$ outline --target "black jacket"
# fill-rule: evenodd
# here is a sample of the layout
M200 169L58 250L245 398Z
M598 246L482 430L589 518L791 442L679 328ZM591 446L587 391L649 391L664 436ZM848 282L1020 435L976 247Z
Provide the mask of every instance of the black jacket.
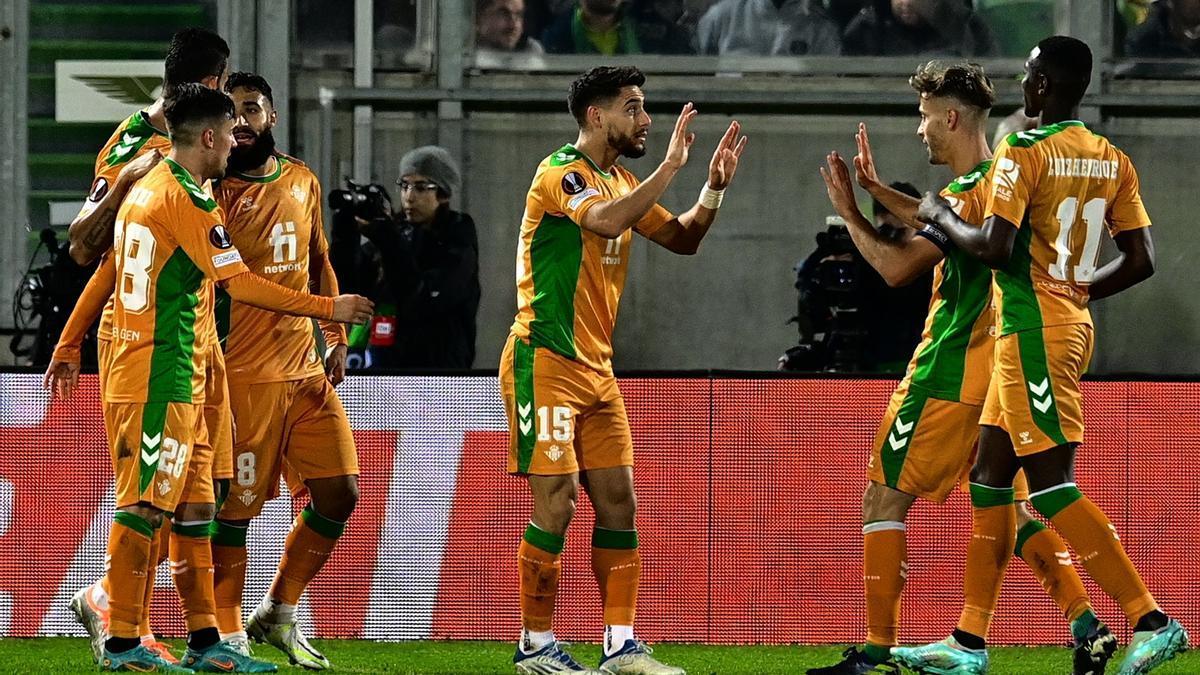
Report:
M478 267L478 243L475 225L469 215L443 207L430 227L414 226L402 219L373 221L362 233L377 253L384 283L373 297L377 304L390 303L396 307L396 336L394 345L389 348L373 348L374 366L389 368L442 369L464 369L472 367L475 356L476 316L481 294Z

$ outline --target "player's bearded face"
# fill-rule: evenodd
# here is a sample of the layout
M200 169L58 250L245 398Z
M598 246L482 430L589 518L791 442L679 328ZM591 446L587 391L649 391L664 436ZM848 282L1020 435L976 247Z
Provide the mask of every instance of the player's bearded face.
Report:
M243 172L261 167L275 151L276 146L271 127L267 127L257 131L253 129L251 125L240 125L233 128L233 133L237 141L237 145L233 150L229 158L229 169L238 172Z
M640 158L646 154L646 141L650 124L650 118L641 107L640 102L633 105L626 105L609 110L605 116L608 144L622 156L630 158Z

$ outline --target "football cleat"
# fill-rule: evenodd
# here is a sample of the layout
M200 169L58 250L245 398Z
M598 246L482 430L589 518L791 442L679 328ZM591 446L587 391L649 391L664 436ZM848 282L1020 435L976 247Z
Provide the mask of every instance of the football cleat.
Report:
M190 668L174 664L163 659L155 652L143 645L139 645L131 650L115 653L104 650L100 661L101 669L105 671L190 673L196 672Z
M843 660L831 666L809 669L806 675L853 675L880 674L899 675L899 668L890 661L876 664L867 659L864 653L856 647L850 647L842 653Z
M179 664L179 659L174 656L167 645L152 637L142 640L141 644L167 662L174 664Z
M621 649L609 656L603 658L599 667L602 672L617 675L685 675L685 671L680 668L663 664L651 656L652 650L642 642L630 639L625 641Z
M330 668L330 663L326 657L309 644L295 621L284 623L273 623L265 621L256 611L246 623L246 634L259 643L267 643L277 648L287 656L291 664L312 670L324 670Z
M1103 623L1096 621L1086 636L1081 640L1076 640L1074 645L1073 666L1073 675L1103 675L1107 664L1117 649L1117 641L1109 629Z
M892 656L897 665L922 673L933 675L982 675L987 672L989 659L986 650L965 650L952 636L942 641L918 647L892 647Z
M257 673L270 673L277 672L278 668L275 664L255 659L237 650L235 646L226 641L221 641L202 651L197 651L189 648L183 659L183 665L197 672L214 672L223 673L234 672Z
M564 649L569 644L556 641L550 643L531 653L526 653L518 646L514 655L513 661L516 672L531 675L548 675L554 673L584 673L588 675L598 675L603 672L589 669L580 664Z
M1119 671L1119 675L1142 675L1149 672L1170 660L1188 648L1188 635L1182 626L1175 620L1170 620L1167 625L1155 631L1135 632L1126 652L1125 658Z
M88 585L75 593L70 602L69 607L88 635L94 663L100 663L104 655L109 619L109 613L108 609L100 607L94 600L92 596L94 585Z

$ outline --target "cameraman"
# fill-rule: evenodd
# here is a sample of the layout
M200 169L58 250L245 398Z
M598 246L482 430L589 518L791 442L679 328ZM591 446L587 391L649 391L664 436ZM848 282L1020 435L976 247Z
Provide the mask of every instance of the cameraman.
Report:
M800 344L791 348L779 359L780 370L901 373L922 333L924 315L930 301L931 271L914 282L894 288L863 258L841 218L827 219L827 230L817 235L817 249L796 267L796 287L799 292L797 315L791 319L798 325ZM881 237L893 241L908 235L909 229L877 201L874 205L874 227ZM911 184L897 182L889 186L912 197L920 194Z
M460 171L447 151L437 146L425 146L410 151L401 159L399 172L400 212L367 220L356 218L363 241L360 259L359 279L381 279L375 293L367 293L381 308L390 305L395 314L379 313L372 324L370 355L372 367L424 369L466 369L472 366L475 354L476 315L481 295L478 271L478 243L475 225L469 215L449 209L449 200L460 185Z

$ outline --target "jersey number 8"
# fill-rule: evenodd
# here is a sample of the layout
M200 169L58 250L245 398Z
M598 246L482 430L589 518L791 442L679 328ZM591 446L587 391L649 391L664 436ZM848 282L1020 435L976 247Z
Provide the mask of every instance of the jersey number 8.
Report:
M147 308L151 281L149 273L152 269L156 242L150 229L138 223L130 222L123 225L117 222L117 232L124 232L121 241L117 242L122 259L118 290L120 299L125 311L137 313Z

